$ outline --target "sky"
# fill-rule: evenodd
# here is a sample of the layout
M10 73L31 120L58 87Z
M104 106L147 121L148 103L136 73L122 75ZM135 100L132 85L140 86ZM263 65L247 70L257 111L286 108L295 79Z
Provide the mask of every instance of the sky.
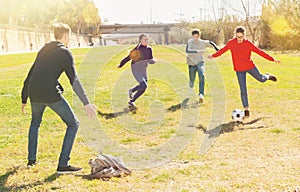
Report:
M231 13L244 17L241 0L93 0L99 10L99 14L101 18L103 23L108 24L113 24L117 23L122 24L138 24L142 23L146 24L151 23L172 23L176 22L180 20L192 21L196 21L214 18L212 7L213 5L215 8L216 16L218 17L222 9L218 9L223 6L221 6L221 2L226 2L227 7L225 10L226 12ZM259 4L260 0L243 0L246 5L250 4L250 14L259 14Z

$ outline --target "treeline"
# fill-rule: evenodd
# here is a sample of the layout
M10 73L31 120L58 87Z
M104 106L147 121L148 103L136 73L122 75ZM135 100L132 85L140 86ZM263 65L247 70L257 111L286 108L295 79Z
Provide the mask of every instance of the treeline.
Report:
M178 29L170 33L170 42L175 43L186 43L190 36L190 30L194 28L199 28L202 32L202 38L212 40L220 44L225 44L229 39L233 37L233 30L238 25L244 25L247 29L247 37L261 48L283 50L300 50L300 0L259 0L262 12L257 16L252 16L250 8L246 7L250 0L238 0L235 2L243 4L244 17L238 16L241 14L222 14L221 18L196 22L192 22L183 20L179 21L181 25ZM73 32L80 34L90 34L95 35L100 33L99 28L101 21L97 8L92 0L0 0L0 24L4 24L20 26L32 27L40 29L52 29L53 22L63 22L69 24ZM217 10L225 10L231 7L224 7Z
M250 16L245 10L245 18L240 18L235 15L224 15L220 20L201 21L192 23L185 21L180 22L182 26L175 32L171 33L171 41L174 43L185 43L191 37L190 32L193 28L198 28L202 30L202 39L209 39L221 44L225 44L229 39L233 37L235 27L242 24L247 30L247 38L249 39L260 47L266 49L274 49L283 51L286 50L300 50L300 0L267 0L262 2L262 13L258 16Z
M1 4L0 9L0 23L3 24L31 27L42 29L52 29L53 23L58 22L63 22L69 24L73 32L80 34L96 34L99 32L99 28L101 21L97 8L94 3L90 0L0 0Z
M260 42L263 47L271 48L275 48L281 50L300 50L300 0L276 0L270 1L270 0L264 5L261 18L262 30L262 36L266 38Z

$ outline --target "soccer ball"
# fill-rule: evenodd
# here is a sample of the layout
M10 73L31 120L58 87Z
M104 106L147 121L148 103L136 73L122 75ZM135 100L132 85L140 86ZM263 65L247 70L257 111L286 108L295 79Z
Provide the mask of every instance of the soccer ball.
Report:
M232 120L236 122L242 122L244 117L244 111L239 109L235 109L234 111L233 109L232 116Z

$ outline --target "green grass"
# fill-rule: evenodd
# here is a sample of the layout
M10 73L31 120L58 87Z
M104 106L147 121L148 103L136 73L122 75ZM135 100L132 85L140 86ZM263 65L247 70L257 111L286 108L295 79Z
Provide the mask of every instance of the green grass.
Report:
M275 129L271 129L270 132L273 133L284 133L286 131L281 129L275 128ZM292 130L293 130L293 129L292 128Z
M179 46L153 46L154 55L158 60L157 64L148 67L148 89L136 103L139 108L136 114L129 113L125 110L128 99L127 90L137 84L131 74L129 63L119 70L115 67L123 57L127 55L129 47L125 46L103 47L92 49L74 49L73 52L78 73L89 97L99 108L98 120L102 130L95 130L81 113L82 107L74 95L65 74L59 79L66 91L63 95L70 103L81 120L81 127L73 147L70 163L84 168L83 176L89 174L88 160L95 157L99 149L106 153L122 156L125 164L133 165L132 159L136 158L137 167L143 167L143 162L173 157L167 163L151 168L138 169L134 166L132 175L122 178L115 178L106 182L98 180L88 180L78 175L56 176L55 172L65 130L65 125L51 110L46 109L39 132L38 164L31 169L26 169L27 137L30 120L30 107L27 105L27 114L21 114L21 105L20 94L23 82L37 53L0 55L0 152L1 156L0 179L0 191L284 191L296 189L299 184L299 161L300 93L299 66L300 58L289 54L270 53L283 63L276 65L253 54L253 59L262 73L269 72L278 76L278 82L259 83L249 76L247 80L251 115L248 124L240 125L230 124L232 110L241 106L236 76L232 68L230 52L214 60L207 61L206 99L204 104L196 104L196 96L191 97L183 109L180 105L187 96L188 74L184 52L185 46ZM204 155L198 153L205 135L203 130L211 127L214 100L213 85L218 86L214 80L215 66L221 73L225 87L225 114L222 126L223 133L216 136L214 143ZM182 138L170 145L161 155L158 149L176 137ZM127 150L141 151L149 150L153 153L146 153L139 156L129 156ZM101 143L102 136L96 131L102 131L115 143ZM191 115L196 117L196 124L189 124ZM186 129L180 130L180 123L187 121ZM115 145L123 147L123 151L114 150ZM90 146L88 142L100 143L95 147ZM188 129L194 130L188 133Z

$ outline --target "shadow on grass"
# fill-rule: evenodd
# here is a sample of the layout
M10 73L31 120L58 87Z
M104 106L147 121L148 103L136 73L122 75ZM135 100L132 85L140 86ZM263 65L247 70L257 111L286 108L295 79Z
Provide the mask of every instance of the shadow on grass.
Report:
M106 119L112 119L125 114L129 113L129 109L128 108L124 108L123 111L118 112L114 113L103 113L100 111L98 111L98 115L99 115L105 118Z
M60 175L59 175L55 173L49 176L43 180L41 181L37 181L33 183L21 185L20 186L16 186L6 187L6 183L9 177L9 176L13 175L17 172L20 167L19 165L18 167L16 167L12 170L0 176L0 190L1 192L16 191L22 191L22 190L38 186L43 185L46 183L50 183L56 180ZM52 190L58 189L56 188L52 188Z
M185 98L182 103L180 103L176 105L174 105L166 109L167 112L173 112L183 109L191 108L195 108L199 106L198 103L198 102L188 104L188 103L190 99L191 98Z
M81 174L77 175L76 176L76 177L80 177L85 180L91 181L94 180L91 175L92 174L85 174L79 175Z
M190 99L191 98L187 98L183 100L183 102L176 105L174 105L166 109L167 112L174 112L182 109L189 108L194 108L198 106L198 103L191 103L189 106L188 103ZM104 113L100 111L97 112L98 114L106 119L110 119L117 118L119 116L126 114L130 112L128 108L124 108L123 111L121 111L113 113Z
M51 183L57 179L60 175L59 175L55 173L42 180L43 181L37 181L33 183L21 185L16 187L14 187L11 189L15 191L19 191L21 190L30 188L38 186L43 185L46 183ZM54 190L58 189L58 187L53 187L50 189Z
M11 191L11 189L12 188L8 187L5 186L8 179L10 175L14 175L20 167L20 166L16 167L15 167L11 170L2 175L0 175L0 191L2 192Z
M243 123L237 122L230 122L222 124L210 130L206 130L208 129L201 125L198 125L196 128L203 131L204 133L210 135L207 137L212 138L217 137L221 134L225 133L226 132L231 132L240 130L244 130L257 129L267 128L267 126L259 125L261 126L250 126L252 125L264 118L258 118L251 121ZM238 129L235 129L235 127L238 127ZM245 127L240 127L240 126L244 126Z
M187 98L183 100L183 102L176 105L174 105L168 108L167 111L170 112L174 112L183 108L186 108L187 106L187 104L189 100L189 98Z

